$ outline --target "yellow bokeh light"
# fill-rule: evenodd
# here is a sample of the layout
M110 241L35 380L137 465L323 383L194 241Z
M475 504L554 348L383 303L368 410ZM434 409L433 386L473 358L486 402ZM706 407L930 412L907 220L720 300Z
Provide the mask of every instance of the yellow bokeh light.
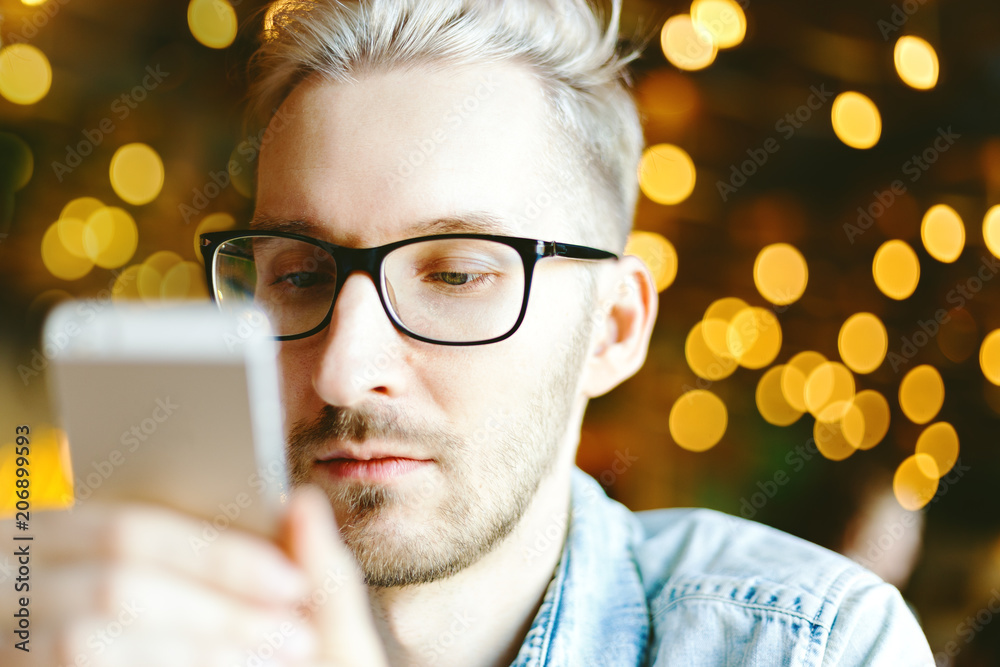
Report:
M957 461L959 454L959 439L956 431L952 425L946 422L938 422L927 427L919 436L916 447L916 453L930 456L935 462L935 467L924 467L923 472L929 476L935 473L939 476L947 475ZM925 460L918 460L918 464L924 464Z
M60 239L59 230L59 222L55 222L48 228L43 237L41 248L42 261L47 269L53 276L66 280L75 280L87 275L95 264L86 256L80 257L70 252Z
M694 188L696 180L696 170L693 161L683 149L671 144L658 144L645 149L639 167L639 182L642 192L654 202L665 205L677 204L688 198Z
M875 282L880 291L888 297L898 300L906 299L913 294L919 282L920 274L920 265L916 254L906 242L897 239L887 241L880 246L875 255L873 262L873 273Z
M795 409L803 412L807 410L804 393L807 378L815 368L827 361L826 357L816 351L805 351L795 355L784 365L781 376L781 388L786 401Z
M916 511L922 508L933 498L937 491L939 475L936 471L936 463L932 457L926 454L916 454L904 460L897 469L894 475L893 484L894 495L901 506L910 511Z
M674 403L669 416L669 429L672 437L679 446L690 451L699 452L707 450L719 442L724 434L727 426L728 414L724 402L714 394L705 390L693 390L685 393Z
M925 424L935 417L943 405L945 394L945 387L939 372L932 366L925 364L914 368L905 375L900 384L899 391L899 402L904 415L913 422L917 424Z
M843 362L855 373L871 373L881 365L887 353L888 341L886 328L878 317L870 313L857 313L848 318L842 326L838 338L838 348Z
M824 362L815 367L807 377L803 392L806 409L814 416L819 416L826 407L833 403L852 401L855 395L855 384L854 377L846 366L837 362Z
M683 14L674 16L667 20L661 32L661 47L668 61L680 69L690 71L702 69L710 65L716 58L718 47L711 33L703 26L694 22L690 15Z
M170 269L184 260L173 251L160 251L154 253L141 264L138 271L137 284L139 295L146 301L157 301L161 299L161 288L164 277Z
M205 299L209 296L205 283L204 269L198 263L191 261L183 261L171 267L163 276L160 286L160 295L162 299Z
M935 49L925 40L919 37L909 35L898 38L894 48L894 62L896 70L902 81L912 88L923 90L931 89L937 84L939 73L939 62Z
M115 302L130 301L134 301L142 299L139 289L139 273L142 265L133 265L128 267L119 274L112 288L112 297Z
M948 205L940 204L931 207L924 215L921 226L921 237L924 245L930 255L939 261L947 263L951 263L958 259L965 245L965 230L963 221L955 210Z
M877 445L887 434L890 423L890 408L888 402L882 394L874 390L864 390L856 394L853 402L862 413L864 421L864 432L861 442L857 445L858 449L867 450Z
M40 425L31 429L30 438L31 445L30 468L30 500L32 509L43 510L63 509L72 505L73 499L68 443L64 434L61 430L45 425ZM17 454L14 439L0 446L0 517L10 517L14 515L18 501L16 484Z
M832 106L832 120L833 128L838 138L849 147L860 149L870 148L876 144L880 138L882 123L879 110L871 99L857 92L850 91L839 94L835 99Z
M767 246L760 251L755 261L753 272L756 287L763 297L775 305L788 305L798 300L805 291L808 281L808 267L804 257L794 246L784 243L778 243Z
M780 351L782 339L781 327L773 312L762 308L753 307L742 310L733 317L727 332L727 349L741 366L751 369L758 369L768 365L774 360Z
M134 219L123 209L116 207L101 207L88 217L84 234L84 242L87 255L94 263L103 268L117 268L123 265L133 257L138 244L138 231Z
M734 297L724 297L713 302L707 309L703 318L702 329L705 341L709 348L714 354L725 357L731 357L728 348L727 340L729 326L733 318L740 312L749 307L747 303L741 299Z
M39 6L45 3L48 0L21 0L22 4L26 6Z
M1000 205L994 205L989 209L984 217L983 228L983 236L988 249L995 257L1000 257Z
M76 218L60 218L56 223L57 231L60 242L67 251L74 256L80 258L85 258L88 256L84 246L84 234L85 226L84 221Z
M690 331L685 342L685 357L689 366L698 376L711 381L721 380L733 373L738 365L735 359L727 353L723 354L716 354L708 345L704 333L703 322L698 322Z
M623 254L636 256L642 259L653 275L657 291L661 292L671 285L676 277L678 266L678 260L675 248L668 240L658 233L645 231L633 231L629 237Z
M211 48L220 49L228 47L235 39L237 32L237 17L232 5L226 0L191 0L187 13L188 24L192 34L200 43Z
M844 460L855 452L863 439L865 429L864 416L860 409L851 401L834 401L828 405L817 415L813 429L814 441L821 454L827 459L837 461Z
M992 384L1000 386L1000 329L993 331L986 336L980 348L980 366L984 375Z
M110 178L113 188L120 198L133 205L141 205L151 202L160 194L164 181L164 168L161 158L154 149L143 143L132 143L121 146L113 155L110 168Z
M711 34L718 48L731 48L741 43L745 37L747 25L746 17L741 6L733 0L694 0L691 6L691 16L693 21Z
M51 66L45 54L34 46L24 43L15 43L0 49L0 95L14 103L22 105L29 105L37 103L48 93L52 82L52 73Z
M235 218L232 215L222 212L207 215L200 221L196 227L193 238L194 250L194 254L199 262L205 263L201 252L200 235L203 234L218 231L225 231L235 228L236 224Z
M784 365L776 365L765 372L758 383L755 395L755 400L760 414L767 422L779 426L786 426L795 422L804 414L804 410L799 410L789 404L783 393L781 384Z
M85 221L95 212L104 206L100 199L92 197L80 197L72 200L65 205L60 214L60 219L65 218L76 218Z

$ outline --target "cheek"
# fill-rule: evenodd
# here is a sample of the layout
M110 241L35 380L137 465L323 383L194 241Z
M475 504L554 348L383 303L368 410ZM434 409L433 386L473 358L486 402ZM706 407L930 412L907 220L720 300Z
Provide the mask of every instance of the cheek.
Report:
M282 385L283 399L290 418L307 408L310 402L310 397L315 396L312 386L312 370L319 361L319 350L306 344L306 341L290 341L281 343L278 358Z

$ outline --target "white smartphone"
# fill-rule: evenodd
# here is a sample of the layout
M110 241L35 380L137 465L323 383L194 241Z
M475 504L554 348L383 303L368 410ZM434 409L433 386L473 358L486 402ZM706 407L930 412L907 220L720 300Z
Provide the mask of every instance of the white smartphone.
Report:
M258 311L223 315L214 304L124 305L92 301L71 301L59 305L45 321L44 342L55 351L51 366L50 393L69 442L75 503L94 498L158 503L203 518L204 534L193 536L192 546L209 544L217 533L233 524L266 536L275 536L282 506L289 498L276 346L266 317Z

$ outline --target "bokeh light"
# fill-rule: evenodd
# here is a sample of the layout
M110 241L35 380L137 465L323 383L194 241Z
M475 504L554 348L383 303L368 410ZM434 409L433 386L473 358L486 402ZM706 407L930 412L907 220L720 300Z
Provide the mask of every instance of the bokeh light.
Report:
M985 338L980 349L980 366L984 375L992 384L1000 386L1000 329L990 332Z
M702 333L706 344L713 353L719 356L732 358L728 348L728 330L733 318L740 312L749 307L747 303L741 299L734 297L725 297L713 301L706 310L703 319Z
M933 498L937 491L940 474L936 470L936 463L932 457L926 454L916 454L907 458L898 466L893 479L893 489L896 499L903 508L912 511L916 511L924 507Z
M639 167L639 183L643 193L653 201L665 205L677 204L688 198L694 188L696 180L696 170L693 161L683 149L671 144L658 144L645 149Z
M31 105L37 103L48 94L52 82L52 71L50 63L44 53L34 46L24 43L16 43L0 48L0 95L13 103L21 105Z
M843 361L853 372L864 374L874 372L882 363L888 350L888 338L886 328L878 317L870 313L857 313L848 318L842 326L838 338L838 350Z
M95 212L105 205L97 198L85 196L76 198L67 203L63 208L60 214L59 218L77 218L81 220L86 220Z
M965 230L963 222L957 212L950 206L943 204L939 204L930 208L923 218L921 226L921 237L924 245L929 254L939 261L946 263L952 263L960 256L965 244Z
M744 309L735 315L730 323L727 333L727 349L740 366L751 369L758 369L768 365L776 358L781 349L782 333L780 325L776 317L771 311L756 307Z
M818 417L826 407L834 403L852 401L855 395L855 383L854 378L849 369L841 363L828 361L820 364L812 370L806 380L803 393L806 408L814 417Z
M237 32L237 17L232 5L226 0L191 0L187 13L188 24L192 34L200 43L211 48L220 49L228 47L235 39Z
M144 301L159 301L161 297L161 288L164 276L176 265L184 260L174 252L164 250L152 254L141 264L138 270L137 281L138 292Z
M775 305L788 305L798 300L805 291L808 281L808 266L800 251L788 243L778 243L767 246L760 251L755 261L753 273L755 285L763 297Z
M786 426L795 422L804 414L803 410L797 409L790 404L783 393L781 381L784 365L776 365L766 371L759 381L755 394L756 404L761 415L767 422L779 426Z
M747 22L746 16L741 6L734 0L694 0L691 6L691 15L693 22L708 31L712 36L717 46L722 49L735 47L742 42L746 34Z
M919 37L911 35L899 37L894 48L894 62L896 70L902 81L912 88L923 90L931 89L937 84L939 72L939 63L936 51L927 41Z
M983 228L983 236L988 249L995 257L1000 257L1000 205L994 205L989 209L984 217Z
M676 276L678 268L678 262L677 253L674 247L668 240L658 233L645 231L633 231L629 237L623 254L637 256L646 264L653 276L657 291L661 292L672 284Z
M26 142L17 135L7 132L0 132L0 190L15 191L22 189L31 179L34 167L34 159L32 151Z
M68 444L64 432L45 424L40 424L31 429L30 467L31 481L30 502L33 510L54 510L67 508L73 504L73 490L70 474L71 469ZM16 494L18 490L16 483L17 458L13 438L8 442L0 445L0 517L13 516L19 499Z
M879 110L871 99L860 93L851 91L839 94L834 101L832 107L832 120L833 128L838 138L847 146L858 149L867 149L873 147L878 141L880 137L882 124Z
M940 374L933 366L925 364L914 368L903 377L899 389L899 404L905 416L916 424L925 424L935 417L943 405L945 394L944 384Z
M713 381L724 379L733 373L738 366L737 361L727 352L720 354L715 352L708 344L704 329L704 322L698 322L690 331L685 342L685 357L690 368L701 378Z
M679 446L690 451L699 452L709 449L717 444L724 435L728 421L728 412L722 400L710 391L698 389L686 392L678 398L671 409L668 422L671 436Z
M85 256L81 257L72 253L62 242L59 232L59 221L50 224L43 237L41 247L41 258L46 268L53 276L65 280L76 280L83 277L91 271L94 265L93 261Z
M113 188L120 198L133 205L142 205L151 202L160 194L164 181L164 165L158 153L148 145L141 143L132 143L121 146L113 155L110 168L110 177Z
M667 20L661 31L661 47L668 61L679 69L692 71L702 69L710 65L715 59L718 51L718 47L711 33L703 26L694 22L689 14L675 15Z
M923 472L929 476L935 473L939 476L946 475L958 460L959 452L959 439L956 431L952 425L946 422L937 422L925 428L918 438L916 446L916 453L929 455L937 464L933 467L924 467ZM918 465L925 464L925 459L918 459Z
M169 268L163 276L160 285L160 297L165 300L188 299L204 299L208 297L208 292L205 282L204 269L198 263L191 261L182 261Z
M873 262L873 273L875 282L880 291L888 297L898 300L906 299L913 294L919 282L920 274L920 265L916 254L910 246L904 241L896 239L887 241L880 246L876 252Z
M850 456L857 450L863 439L865 429L864 416L860 409L851 401L838 400L830 403L819 412L814 423L813 434L816 447L825 458L835 461L843 460Z
M795 409L803 412L807 410L804 393L806 381L813 370L827 361L826 356L814 351L804 351L793 356L783 367L781 377L781 388L786 401Z
M87 218L83 238L86 255L97 265L103 268L117 268L125 264L133 257L138 245L138 230L134 219L123 209L116 207L100 207Z
M112 288L112 297L115 302L124 302L141 300L142 296L139 291L139 275L142 265L132 265L123 270L117 277Z
M857 445L858 449L867 450L872 448L881 442L888 432L890 421L890 407L886 398L878 391L867 389L857 393L853 401L855 406L861 411L864 421L864 433L859 444Z

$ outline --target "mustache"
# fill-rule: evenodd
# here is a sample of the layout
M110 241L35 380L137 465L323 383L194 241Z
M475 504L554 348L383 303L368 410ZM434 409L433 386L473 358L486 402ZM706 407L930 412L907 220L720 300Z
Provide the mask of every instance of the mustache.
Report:
M438 448L444 446L450 449L462 448L462 439L449 430L415 422L395 406L377 409L365 408L346 408L326 404L313 420L298 420L289 431L288 442L290 453L302 455L333 440L350 441L361 441L373 439L386 439L431 446Z

